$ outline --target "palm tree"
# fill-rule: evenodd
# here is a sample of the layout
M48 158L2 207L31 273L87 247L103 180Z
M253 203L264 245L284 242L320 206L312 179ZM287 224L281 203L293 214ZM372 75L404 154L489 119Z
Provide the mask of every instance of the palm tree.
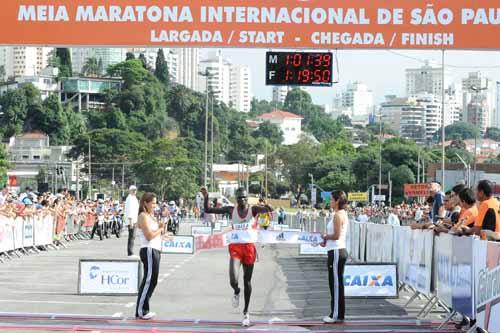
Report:
M99 66L98 60L94 57L90 57L92 58L87 58L84 65L83 66L81 71L82 75L92 77L96 77L100 75Z

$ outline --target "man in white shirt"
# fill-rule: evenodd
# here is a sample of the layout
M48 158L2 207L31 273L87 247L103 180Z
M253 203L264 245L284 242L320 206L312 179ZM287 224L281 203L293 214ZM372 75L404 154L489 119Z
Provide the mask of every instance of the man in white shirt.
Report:
M390 212L387 219L387 224L390 225L401 226L400 221L398 216L399 212L399 208L392 208L394 209L390 209Z
M0 192L0 206L4 205L6 203L9 192L7 187L3 187L1 191Z
M129 257L134 256L133 252L135 235L135 225L136 227L139 211L139 204L138 200L136 196L137 190L136 186L132 185L129 189L129 194L126 199L124 213L125 217L124 222L124 226L128 226L128 241L127 252Z
M358 222L363 223L367 223L369 220L369 218L367 214L366 215L366 211L364 208L360 215L358 215L356 219L357 221Z

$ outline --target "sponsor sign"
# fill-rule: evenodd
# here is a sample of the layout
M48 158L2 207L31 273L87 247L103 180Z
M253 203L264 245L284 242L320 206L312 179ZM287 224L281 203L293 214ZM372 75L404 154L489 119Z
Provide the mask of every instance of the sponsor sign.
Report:
M349 201L364 202L368 202L368 192L351 192L349 193L348 194L348 199Z
M244 2L233 0L220 0L214 3L198 0L180 0L172 1L150 0L146 2L101 0L83 1L8 0L3 2L0 18L1 31L10 31L0 35L0 44L98 46L104 46L218 47L302 48L323 49L350 48L411 49L499 49L500 45L495 31L497 2L492 0L441 0L428 7L420 0L407 0L400 2L350 0L347 4L344 0L323 0L296 2L277 0L272 2L260 0L248 0Z
M428 183L422 183L420 184L404 184L404 196L407 197L428 197L431 195L430 192L430 184Z
M172 239L162 241L162 253L190 254L194 253L194 236L172 236Z
M475 240L474 248L475 280L475 297L477 325L488 332L498 332L500 328L500 244L498 243Z
M32 247L34 244L34 218L32 217L25 217L23 223L23 247Z
M82 295L137 295L139 287L140 277L140 262L136 260L103 260L81 259L79 263L79 276L78 293Z
M273 228L275 231L290 230L289 225L281 224L275 224L274 223Z
M191 229L191 234L192 236L203 235L211 235L212 233L212 228L209 226L192 226Z
M398 298L398 281L397 266L395 263L387 264L376 264L368 263L366 264L347 264L345 267L344 278L345 296L354 298L358 297L365 298L373 297L380 298Z
M197 251L202 250L221 248L227 247L226 234L222 233L216 233L218 234L210 235L199 235L195 236L195 247Z
M384 195L374 195L373 197L373 201L384 201L386 200L386 196Z
M221 223L222 228L228 227L229 223L227 219L223 219L218 221L220 223Z

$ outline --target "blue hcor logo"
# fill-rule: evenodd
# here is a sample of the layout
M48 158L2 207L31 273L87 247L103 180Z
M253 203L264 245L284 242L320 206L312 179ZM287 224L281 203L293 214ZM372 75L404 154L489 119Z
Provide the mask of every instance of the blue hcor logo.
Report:
M93 281L93 279L97 278L98 274L98 273L100 269L98 266L92 266L90 269L89 275L90 279L92 279Z

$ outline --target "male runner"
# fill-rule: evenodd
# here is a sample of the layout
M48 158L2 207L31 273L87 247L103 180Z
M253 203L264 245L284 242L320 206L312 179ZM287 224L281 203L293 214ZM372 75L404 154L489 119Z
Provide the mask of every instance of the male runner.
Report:
M253 243L246 243L244 244L230 244L228 249L230 255L229 270L230 284L234 291L232 298L232 304L235 308L239 307L240 289L238 286L238 280L240 267L243 266L244 295L245 305L243 312L243 318L242 325L246 327L250 326L250 319L248 311L252 288L251 285L251 280L256 259L256 249ZM232 227L240 230L256 228L256 216L259 214L272 212L273 208L265 202L263 206L249 206L246 192L242 187L236 190L237 207L228 206L220 208L210 208L208 202L208 190L204 187L200 190L204 198L204 212L210 214L229 214L232 218Z

